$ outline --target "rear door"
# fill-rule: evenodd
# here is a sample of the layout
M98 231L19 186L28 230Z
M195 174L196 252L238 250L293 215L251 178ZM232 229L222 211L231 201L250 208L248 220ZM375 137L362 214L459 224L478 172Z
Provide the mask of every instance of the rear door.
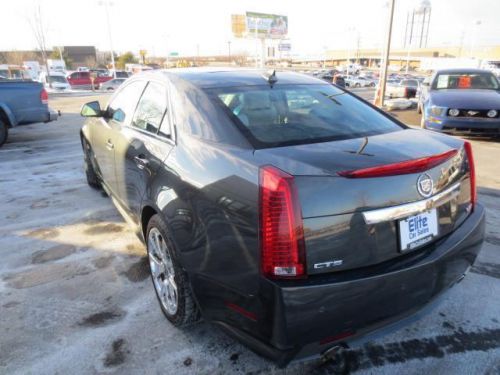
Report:
M133 114L140 96L146 83L142 81L134 81L121 89L111 100L108 105L106 110L107 116L100 118L97 126L92 131L93 150L96 157L100 172L105 184L114 195L118 195L117 182L115 170L115 144L121 128L131 122Z
M168 100L167 85L159 81L149 81L139 101L131 122L126 126L122 126L117 136L115 162L119 197L123 205L128 208L133 218L138 219L140 212L142 200L150 181L173 147L173 142L170 129L170 115L168 109Z

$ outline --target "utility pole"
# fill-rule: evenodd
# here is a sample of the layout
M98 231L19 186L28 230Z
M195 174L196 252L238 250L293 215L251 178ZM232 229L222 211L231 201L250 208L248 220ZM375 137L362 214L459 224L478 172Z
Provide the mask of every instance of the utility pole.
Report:
M383 107L384 103L386 87L386 83L388 67L390 54L390 49L392 33L393 17L394 14L395 0L390 0L389 9L389 16L388 29L386 38L385 57L383 62L381 79L380 80L380 107Z
M112 40L112 36L110 23L109 12L109 6L111 6L114 4L107 0L103 0L98 3L100 6L104 5L106 16L107 25L110 48L111 56L111 61L113 72L113 77L116 78L116 69L114 55L113 45Z
M228 43L228 57L230 63L231 60L231 41L226 42Z

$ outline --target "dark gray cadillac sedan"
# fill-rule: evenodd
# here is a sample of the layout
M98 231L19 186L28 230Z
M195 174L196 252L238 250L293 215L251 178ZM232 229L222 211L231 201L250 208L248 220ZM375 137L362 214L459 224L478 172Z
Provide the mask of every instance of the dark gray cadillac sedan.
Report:
M468 142L424 130L413 130L352 94L319 79L288 72L267 73L255 70L218 70L188 69L137 75L125 82L102 110L97 101L84 105L81 115L88 117L81 131L87 180L92 187L104 189L147 245L153 284L161 307L169 321L177 327L197 321L201 317L217 325L255 351L285 366L291 359L330 353L337 348L399 322L403 322L462 279L476 258L484 237L484 208L476 202L476 187L472 149Z

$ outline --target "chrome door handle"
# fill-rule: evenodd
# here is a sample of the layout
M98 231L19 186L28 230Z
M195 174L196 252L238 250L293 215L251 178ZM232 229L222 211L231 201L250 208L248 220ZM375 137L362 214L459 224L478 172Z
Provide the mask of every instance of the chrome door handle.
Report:
M143 169L146 168L149 164L149 160L146 159L143 155L139 155L134 157L134 161L135 161L137 166L139 169Z
M114 146L112 142L110 141L112 140L108 140L106 143L106 148L109 150L113 150L114 148Z

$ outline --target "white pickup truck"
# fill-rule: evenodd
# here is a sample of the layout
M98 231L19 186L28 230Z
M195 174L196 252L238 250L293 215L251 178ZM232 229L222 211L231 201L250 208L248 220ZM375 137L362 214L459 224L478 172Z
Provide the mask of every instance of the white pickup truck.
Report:
M416 79L403 79L397 83L393 83L387 82L386 91L386 96L390 98L407 98L407 99L416 97L417 91L421 83Z

